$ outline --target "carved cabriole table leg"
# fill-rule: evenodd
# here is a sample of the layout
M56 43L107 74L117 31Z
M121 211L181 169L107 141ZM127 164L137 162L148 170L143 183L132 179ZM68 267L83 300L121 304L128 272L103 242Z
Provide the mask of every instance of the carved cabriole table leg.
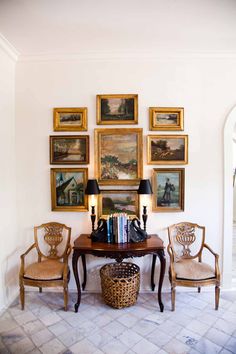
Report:
M156 258L157 256L153 254L152 264L151 273L151 288L153 292L155 290L154 275L155 270Z
M86 286L87 276L86 262L86 258L85 254L82 254L81 256L82 260L83 270L83 278L82 289L84 290Z
M162 302L161 295L162 286L164 278L166 263L165 255L164 250L159 250L157 253L157 255L160 261L160 274L158 288L158 300L160 308L160 311L163 312L164 310L164 306Z
M81 292L79 276L78 269L78 260L81 255L78 251L74 250L72 259L72 263L74 275L76 283L77 289L77 301L74 306L75 310L75 312L78 312L78 308L80 304L81 298Z

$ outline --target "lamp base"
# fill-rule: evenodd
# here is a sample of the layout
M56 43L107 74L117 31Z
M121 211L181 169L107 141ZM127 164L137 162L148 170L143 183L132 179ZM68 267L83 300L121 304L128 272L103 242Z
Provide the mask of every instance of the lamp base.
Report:
M143 215L142 213L143 225L144 231L146 231L146 225L148 216L147 213L147 207L145 206L143 206Z
M95 210L95 206L90 207L92 208L91 213L91 217L90 215L91 219L92 226L92 230L93 232L95 228L94 228L96 217Z

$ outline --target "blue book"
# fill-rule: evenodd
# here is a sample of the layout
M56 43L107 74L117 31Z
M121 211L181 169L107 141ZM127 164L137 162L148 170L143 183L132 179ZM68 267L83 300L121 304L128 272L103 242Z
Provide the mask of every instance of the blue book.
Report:
M110 226L110 217L108 217L107 222L107 242L110 243L111 243L111 234L110 231L111 233Z

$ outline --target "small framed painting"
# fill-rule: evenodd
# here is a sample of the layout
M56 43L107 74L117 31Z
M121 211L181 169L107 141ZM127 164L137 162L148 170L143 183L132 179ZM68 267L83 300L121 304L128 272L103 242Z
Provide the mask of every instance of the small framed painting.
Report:
M162 212L171 212L184 211L184 183L185 171L183 168L169 169L159 168L161 169L154 169L153 172L153 211Z
M89 164L89 135L63 135L59 136L53 135L55 136L50 136L50 164Z
M97 124L100 125L131 124L138 124L138 94L113 94L111 95L97 95Z
M150 107L149 110L150 126L150 130L167 131L179 131L184 130L184 108L176 107L169 108L163 107Z
M95 129L95 165L96 177L101 185L137 185L142 177L143 170L142 147L142 141L143 137L142 132L142 128L117 128L115 129Z
M87 109L86 107L83 107L79 108L54 108L53 116L54 118L53 122L54 124L54 131L87 131Z
M52 211L74 211L79 212L88 211L88 198L85 194L85 189L87 184L88 174L88 168L51 168L51 197Z
M105 217L105 218L109 215L113 213L125 213L131 216L139 218L139 196L135 190L102 190L98 200L98 213L99 217Z
M147 140L148 164L160 164L164 165L171 164L188 164L188 135L148 135Z

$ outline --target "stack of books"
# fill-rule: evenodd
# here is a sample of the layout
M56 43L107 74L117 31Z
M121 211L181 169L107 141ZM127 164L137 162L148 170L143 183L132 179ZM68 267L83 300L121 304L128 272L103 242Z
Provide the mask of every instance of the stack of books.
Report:
M110 215L107 220L107 242L110 243L125 243L129 242L129 226L131 221L129 219L128 215L125 213L116 213Z

